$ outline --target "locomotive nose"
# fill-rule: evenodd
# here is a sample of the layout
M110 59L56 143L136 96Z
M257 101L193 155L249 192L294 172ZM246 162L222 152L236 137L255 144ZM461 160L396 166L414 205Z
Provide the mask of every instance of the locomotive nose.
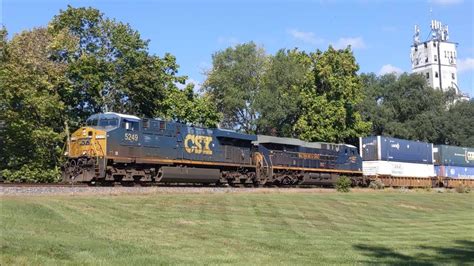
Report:
M97 156L101 157L105 156L106 138L106 132L102 130L95 129L91 127L82 127L72 134L69 147L69 152L68 156L73 158L82 157L93 157Z

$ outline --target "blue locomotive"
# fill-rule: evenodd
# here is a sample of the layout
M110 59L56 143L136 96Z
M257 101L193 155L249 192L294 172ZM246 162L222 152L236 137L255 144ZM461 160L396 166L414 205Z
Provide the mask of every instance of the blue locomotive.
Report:
M341 175L351 176L356 183L362 176L362 162L356 147L344 144L306 142L296 139L244 134L228 130L191 126L181 123L156 119L140 118L135 116L108 112L94 115L88 118L85 125L74 132L68 141L67 160L63 167L63 181L100 183L119 182L127 184L140 183L188 183L244 185L295 185L331 184Z

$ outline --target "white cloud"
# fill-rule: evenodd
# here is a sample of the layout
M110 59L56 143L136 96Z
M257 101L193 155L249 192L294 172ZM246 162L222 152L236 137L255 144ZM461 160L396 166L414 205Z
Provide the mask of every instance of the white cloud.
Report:
M298 31L300 30L295 29L291 29L287 31L292 37L298 40L315 45L316 44L320 44L324 42L324 39L320 38L317 38L315 34L312 32Z
M362 37L341 37L343 38L339 38L338 41L332 44L336 49L343 49L350 45L352 49L362 49L366 48L365 42L364 41Z
M382 75L394 73L398 75L404 72L403 71L401 68L399 68L394 66L390 64L387 64L382 66L378 73L380 75Z
M459 4L463 2L463 0L430 0L429 2L439 5L450 5Z
M474 71L474 58L467 58L465 59L458 59L457 62L457 68L458 72Z

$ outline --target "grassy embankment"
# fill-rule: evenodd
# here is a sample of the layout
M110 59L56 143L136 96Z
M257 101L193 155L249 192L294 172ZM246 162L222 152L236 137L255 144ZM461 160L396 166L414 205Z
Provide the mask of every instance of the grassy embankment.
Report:
M344 194L336 193L288 193L266 194L244 193L218 194L172 194L93 196L5 197L1 199L1 265L18 264L108 264L137 265L162 263L209 264L235 263L242 264L337 264L345 263L426 264L469 264L474 262L474 194L432 193L369 192Z

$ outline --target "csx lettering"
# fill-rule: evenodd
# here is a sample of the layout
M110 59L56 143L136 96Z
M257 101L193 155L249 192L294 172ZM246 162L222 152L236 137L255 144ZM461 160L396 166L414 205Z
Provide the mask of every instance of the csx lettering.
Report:
M187 153L203 154L208 155L212 155L212 151L210 148L210 144L212 141L212 137L208 136L204 136L198 135L188 134L185 139L184 142L184 146Z
M125 133L125 140L130 141L136 141L134 142L138 141L138 134Z

